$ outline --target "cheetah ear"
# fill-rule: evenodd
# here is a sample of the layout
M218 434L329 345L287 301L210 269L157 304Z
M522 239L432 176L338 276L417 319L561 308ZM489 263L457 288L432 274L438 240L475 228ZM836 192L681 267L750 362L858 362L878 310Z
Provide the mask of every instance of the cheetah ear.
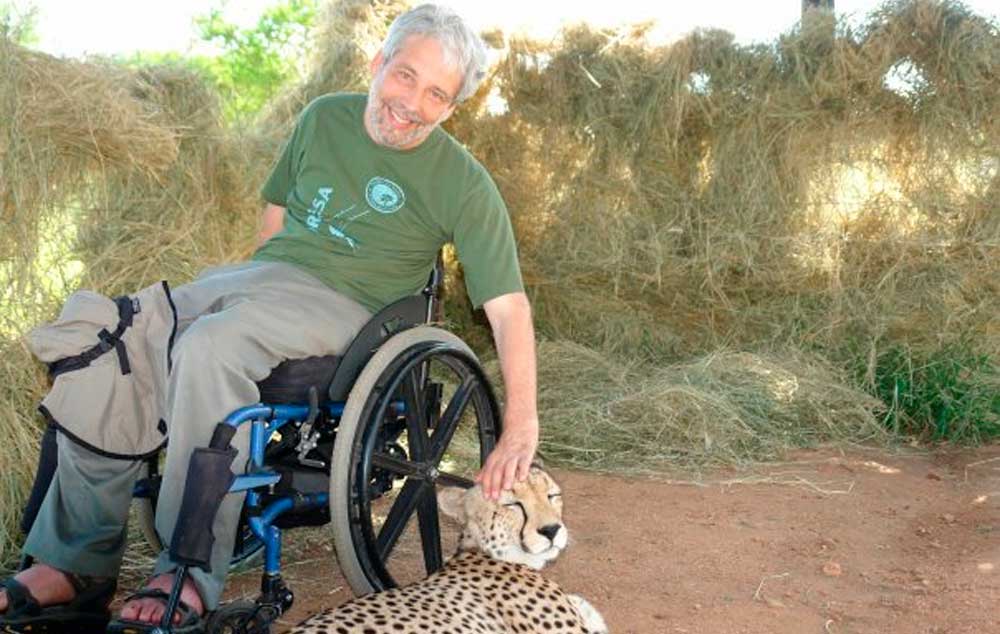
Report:
M466 519L465 506L465 497L468 490L458 487L444 487L437 491L437 497L439 508L444 514L464 524Z

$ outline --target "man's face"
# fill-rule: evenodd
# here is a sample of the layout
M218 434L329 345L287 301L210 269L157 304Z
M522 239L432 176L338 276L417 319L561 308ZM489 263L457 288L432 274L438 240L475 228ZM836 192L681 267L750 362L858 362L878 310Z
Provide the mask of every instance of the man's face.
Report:
M372 61L373 79L365 112L365 128L371 138L380 145L402 150L414 148L426 139L436 126L448 118L455 109L455 98L462 84L462 72L446 60L442 47L435 39L416 35L408 37L392 59L384 60L381 51Z

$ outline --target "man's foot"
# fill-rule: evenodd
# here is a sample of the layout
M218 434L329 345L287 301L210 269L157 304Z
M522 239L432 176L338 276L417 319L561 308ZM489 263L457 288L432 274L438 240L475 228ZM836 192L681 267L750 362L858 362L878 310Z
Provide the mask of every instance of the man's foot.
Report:
M159 623L162 619L166 608L166 602L160 599L152 598L136 598L126 603L120 613L120 619L153 624ZM200 616L204 614L204 605L192 579L188 576L184 581L180 596L180 601L188 605L194 613ZM162 574L151 579L144 588L149 589L156 589L161 590L169 594L172 588L174 580L174 574ZM174 612L173 623L179 623L181 616L178 610Z
M14 578L25 586L42 607L69 603L76 597L76 590L65 573L46 564L37 563L29 568L18 573ZM6 591L0 589L0 613L5 612L8 606Z

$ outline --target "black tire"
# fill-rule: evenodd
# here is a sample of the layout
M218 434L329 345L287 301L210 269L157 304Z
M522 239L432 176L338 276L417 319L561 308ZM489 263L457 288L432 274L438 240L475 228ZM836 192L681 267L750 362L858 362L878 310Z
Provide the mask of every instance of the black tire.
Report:
M404 331L387 340L364 367L347 399L334 446L330 482L331 521L339 564L351 588L358 596L423 578L442 566L443 535L435 493L437 485L472 486L472 477L494 446L500 433L499 409L489 383L472 351L461 339L446 331L426 325ZM390 403L404 401L406 414L391 413ZM457 539L457 530L449 534L449 539ZM394 482L403 486L387 488Z
M238 600L220 606L218 609L208 615L204 629L205 634L270 634L273 621L277 618L278 614L270 608L259 606L255 602L244 600Z

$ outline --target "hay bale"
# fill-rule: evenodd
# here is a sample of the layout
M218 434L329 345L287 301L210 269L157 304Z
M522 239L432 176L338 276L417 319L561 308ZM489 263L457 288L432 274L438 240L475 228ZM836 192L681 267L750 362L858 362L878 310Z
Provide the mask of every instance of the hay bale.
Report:
M4 121L5 141L0 148L0 217L9 229L0 235L0 287L6 304L17 308L4 314L0 330L9 333L41 314L51 314L52 306L67 289L49 278L49 269L60 269L66 245L73 240L76 212L104 192L88 189L102 179L124 171L143 173L153 178L176 158L178 151L176 131L162 124L161 112L133 98L132 91L138 87L132 74L110 63L85 63L57 58L26 50L0 37L0 121ZM37 265L48 270L28 274Z
M739 46L722 31L697 32L664 48L649 48L638 31L571 28L554 44L512 40L492 80L511 108L497 117L479 117L461 128L471 147L487 163L513 208L542 332L615 351L630 348L628 330L646 338L649 327L626 328L613 340L602 336L588 307L619 303L681 340L662 347L662 354L704 354L722 345L772 343L821 348L838 362L872 341L884 346L887 323L923 320L917 336L928 346L973 332L995 332L999 303L984 277L999 275L997 185L1000 139L1000 82L996 81L1000 40L996 25L955 3L914 1L887 4L855 31L841 25L834 33L795 28L772 45ZM886 74L902 59L926 69L927 85L909 97L886 88ZM928 305L927 296L950 296L951 305ZM947 286L963 279L963 300ZM919 273L943 267L951 272L943 276ZM984 349L997 349L995 339L981 340ZM498 140L516 136L509 148Z
M272 144L246 131L224 129L218 93L202 76L187 69L168 66L150 66L136 72L145 89L135 97L161 112L162 120L177 132L178 158L157 175L129 171L101 183L109 204L92 206L80 215L74 254L88 264L81 279L81 285L110 293L130 292L163 278L175 285L188 281L208 266L247 258L254 244L260 207L258 190L276 151Z

